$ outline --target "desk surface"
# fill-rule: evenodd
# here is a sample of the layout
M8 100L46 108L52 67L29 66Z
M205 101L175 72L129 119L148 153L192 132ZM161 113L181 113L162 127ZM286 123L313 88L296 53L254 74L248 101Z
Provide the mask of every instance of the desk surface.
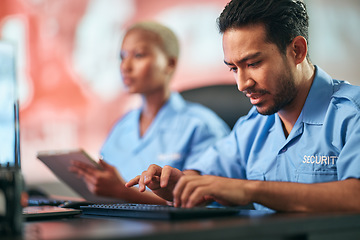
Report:
M37 239L112 239L142 239L171 240L184 239L189 240L194 239L199 240L204 239L208 240L243 239L294 239L298 240L307 239L360 239L360 214L345 213L341 214L334 213L320 214L267 214L253 210L244 210L237 216L206 219L175 221L147 220L137 219L106 217L94 217L85 215L73 218L48 220L24 223L24 240Z

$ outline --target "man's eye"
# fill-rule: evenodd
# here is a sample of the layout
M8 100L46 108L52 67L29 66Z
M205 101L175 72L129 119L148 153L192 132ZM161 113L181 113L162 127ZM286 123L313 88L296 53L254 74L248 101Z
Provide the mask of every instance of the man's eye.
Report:
M254 63L248 64L248 67L255 67L260 64L261 61L259 61Z
M236 73L237 71L237 67L233 67L229 68L229 71Z

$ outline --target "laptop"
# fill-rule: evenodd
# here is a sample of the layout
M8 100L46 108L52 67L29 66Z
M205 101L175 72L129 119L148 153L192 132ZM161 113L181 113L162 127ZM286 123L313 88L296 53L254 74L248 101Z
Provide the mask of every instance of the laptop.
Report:
M12 174L15 172L21 174L20 143L19 114L19 105L17 93L16 68L15 59L16 61L16 51L15 46L13 43L6 41L0 41L0 137L0 170L3 176ZM77 209L63 208L51 206L30 206L22 209L22 215L27 219L31 218L32 219L48 217L58 217L73 216L82 212ZM14 189L10 192L8 188L3 191L0 187L0 217L5 217L9 210L7 205L11 204L20 209L20 202L12 204L8 202L6 194L13 193L19 193L24 189ZM14 188L21 188L23 184L14 184ZM7 184L8 186L12 184Z
M69 208L63 208L56 206L49 206L46 205L42 206L28 206L24 208L23 207L22 213L23 217L27 220L36 220L54 218L58 218L69 217L81 214L82 212L81 210Z

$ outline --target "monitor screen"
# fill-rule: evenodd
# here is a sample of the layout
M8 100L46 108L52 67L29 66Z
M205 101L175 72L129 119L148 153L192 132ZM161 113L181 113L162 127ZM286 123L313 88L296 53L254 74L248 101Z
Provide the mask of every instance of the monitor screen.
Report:
M0 41L0 164L1 168L6 167L20 167L19 136L19 123L17 94L15 60L15 46L9 42Z

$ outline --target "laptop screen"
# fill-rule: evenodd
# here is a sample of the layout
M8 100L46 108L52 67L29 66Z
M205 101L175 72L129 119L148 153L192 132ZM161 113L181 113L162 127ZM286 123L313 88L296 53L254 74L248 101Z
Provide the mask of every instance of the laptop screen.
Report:
M0 41L0 167L16 168L20 168L20 156L19 133L19 121L18 108L17 87L15 61L15 47L12 43L4 41Z

